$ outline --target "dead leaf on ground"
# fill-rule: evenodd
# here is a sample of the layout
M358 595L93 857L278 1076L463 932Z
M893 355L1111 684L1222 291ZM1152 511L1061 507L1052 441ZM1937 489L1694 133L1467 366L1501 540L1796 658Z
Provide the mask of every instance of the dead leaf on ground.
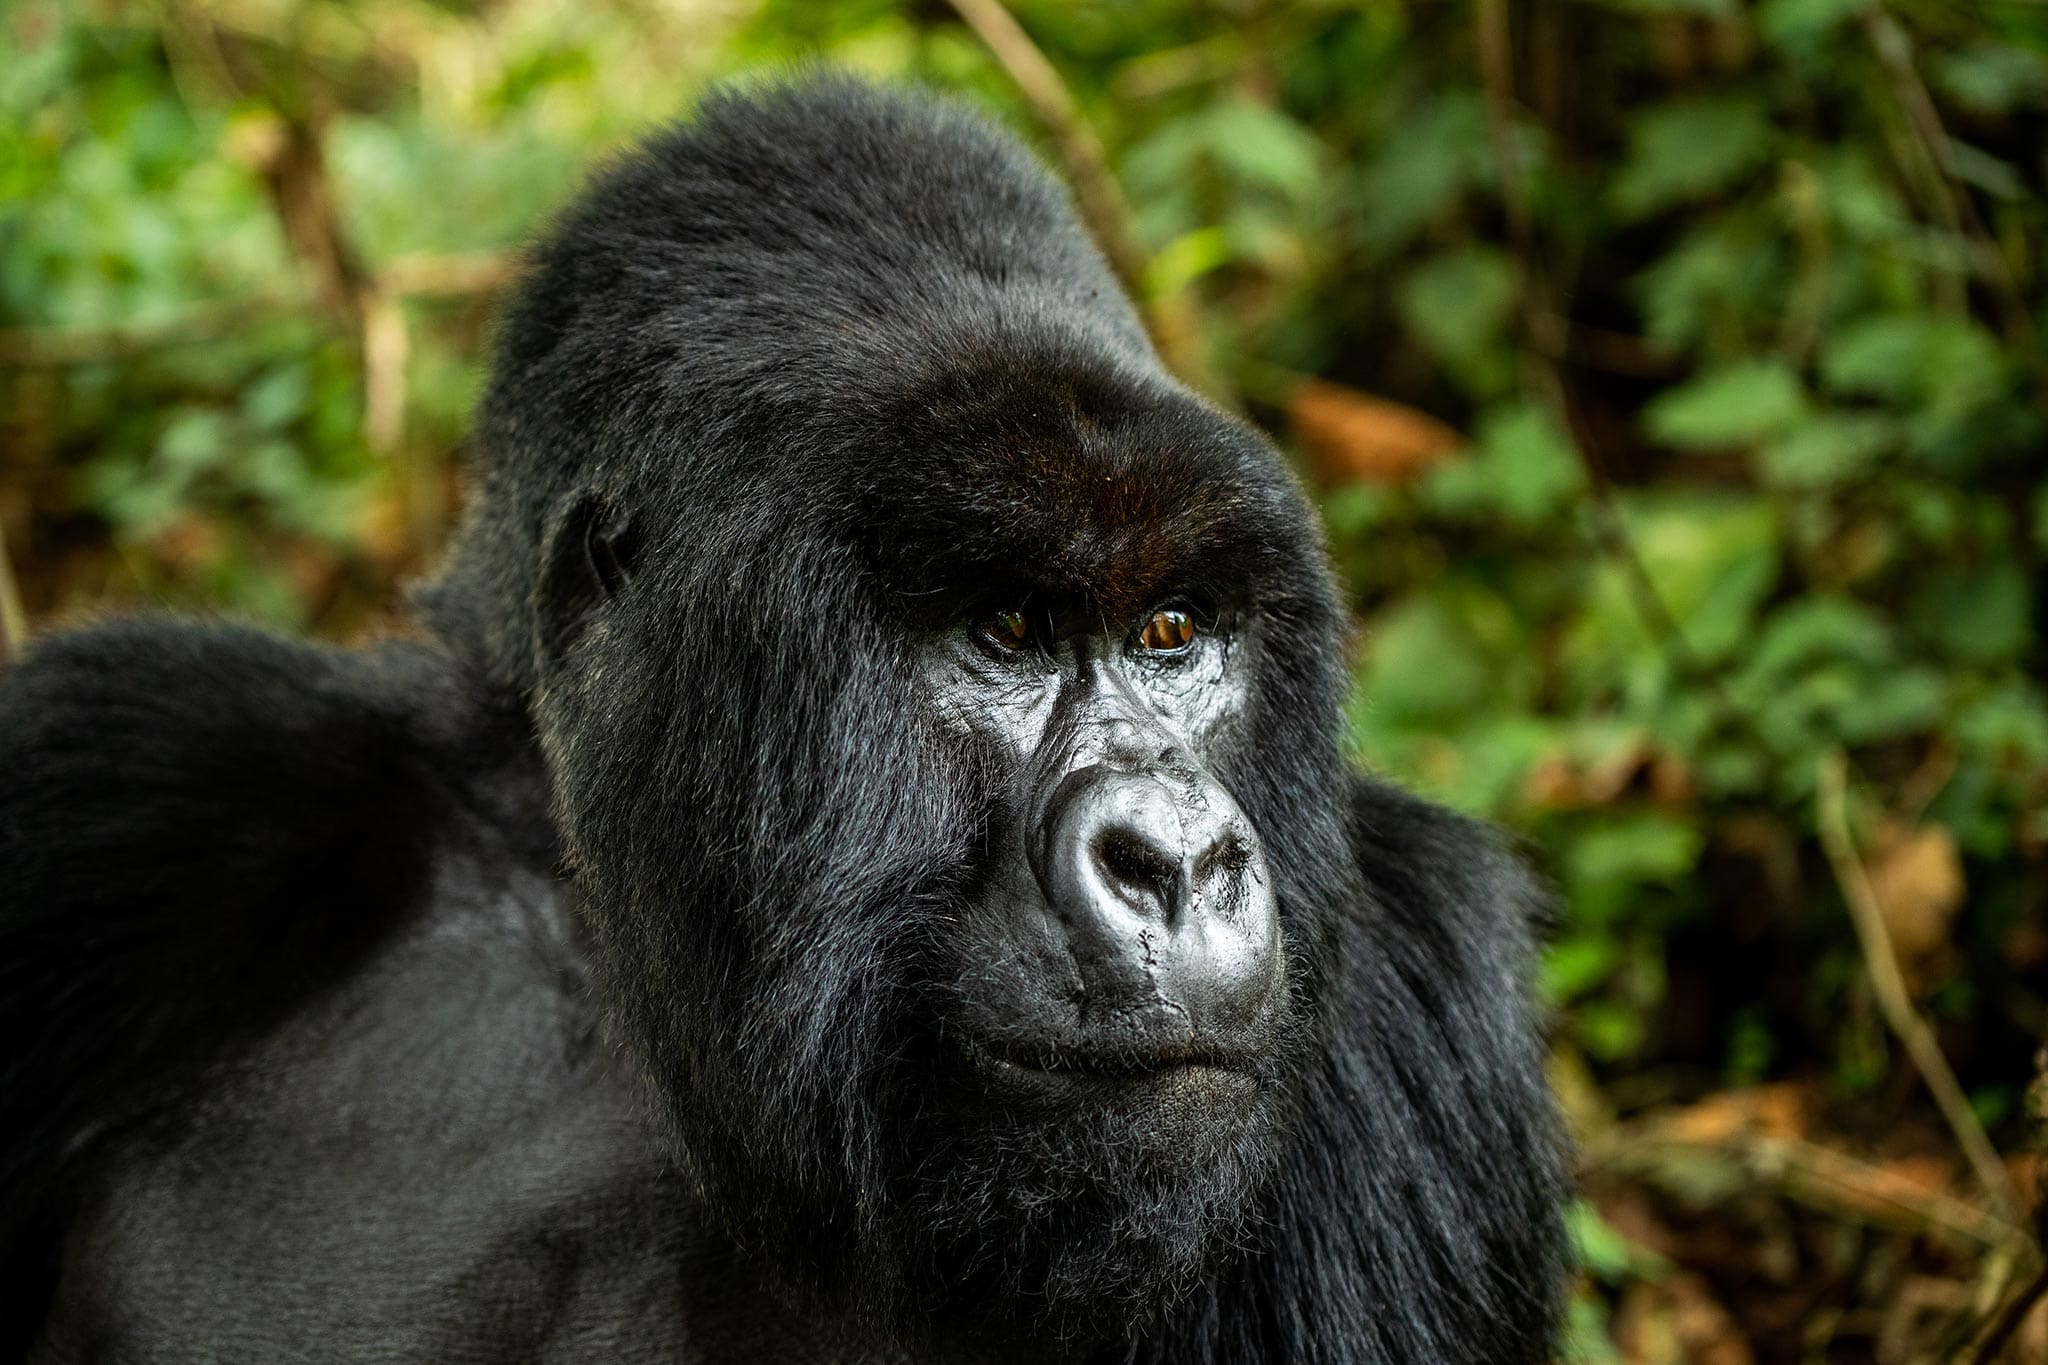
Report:
M1690 804L1696 792L1692 775L1682 759L1653 745L1645 735L1637 734L1604 753L1591 756L1576 755L1562 750L1547 754L1532 767L1523 786L1523 801L1536 810L1581 810L1609 805L1640 787L1661 807L1682 807Z
M1631 1286L1615 1319L1614 1340L1628 1365L1754 1365L1755 1355L1737 1323L1717 1299L1707 1281L1694 1273L1677 1273L1660 1282Z
M1783 1082L1717 1093L1666 1117L1659 1126L1667 1136L1692 1143L1717 1143L1742 1134L1784 1139L1802 1139L1808 1130L1806 1091L1796 1083Z
M1328 484L1361 483L1404 484L1465 446L1462 434L1435 418L1410 407L1326 381L1306 379L1295 387L1288 403L1291 424L1319 479Z
M1891 822L1880 833L1875 854L1869 865L1870 883L1895 953L1904 967L1922 961L1949 944L1951 925L1964 900L1964 875L1954 838L1943 825L1911 827Z

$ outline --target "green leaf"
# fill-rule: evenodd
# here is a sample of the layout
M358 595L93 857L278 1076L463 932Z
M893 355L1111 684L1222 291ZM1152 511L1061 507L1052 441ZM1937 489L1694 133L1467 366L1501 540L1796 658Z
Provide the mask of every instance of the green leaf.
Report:
M1699 340L1707 332L1711 321L1737 311L1767 255L1718 222L1691 231L1677 246L1638 274L1635 284L1640 299L1646 334L1655 345L1674 350Z
M1488 180L1494 167L1483 104L1477 92L1455 89L1442 94L1404 118L1399 136L1388 138L1360 176L1359 197L1367 246L1383 254L1409 241L1445 213L1465 191Z
M1147 295L1155 299L1171 296L1194 281L1229 262L1232 256L1228 232L1218 226L1208 226L1181 233L1152 255L1144 268L1143 286Z
M1962 106L1976 113L2002 115L2023 107L2041 108L2048 105L2048 55L2014 42L1989 42L1970 48L1936 55L1929 63L1931 83Z
M1950 658L1970 663L1989 664L2016 661L2032 643L2033 596L2027 577L2016 563L2001 560L1979 568L1942 570L1929 575L1913 595L1907 615L1915 631Z
M1796 672L1817 662L1839 660L1881 666L1890 664L1896 656L1895 642L1887 622L1864 603L1842 596L1823 595L1796 599L1776 609L1765 621L1746 659L1740 682L1765 696Z
M1759 604L1778 579L1779 517L1773 505L1759 499L1668 493L1631 495L1622 502L1623 524L1661 605L1676 622L1688 648L1703 663L1715 663L1748 646ZM1651 700L1663 696L1669 675L1668 652L1656 623L1648 620L1634 573L1612 560L1601 565L1582 613L1569 627L1565 645L1566 668L1582 703L1600 702L1607 690L1622 685Z
M1766 358L1737 362L1710 371L1658 396L1644 413L1645 428L1653 440L1680 448L1717 448L1750 444L1786 432L1805 418L1807 401L1796 374L1781 360Z
M1236 99L1218 106L1209 114L1207 130L1210 148L1227 174L1240 183L1264 185L1300 206L1314 203L1322 192L1321 147L1315 136L1297 122L1265 104L1248 99Z
M1561 939L1545 953L1543 965L1543 997L1553 1005L1568 1004L1602 984L1617 964L1620 954L1614 938L1606 932L1580 932Z
M2027 200L2028 190L2024 177L2010 162L1957 139L1949 138L1945 148L1948 168L1958 179L1997 198L2016 203Z
M1864 675L1853 693L1839 700L1831 709L1836 734L1848 743L1872 743L1921 733L1932 729L1946 714L1949 691L1945 678L1934 670L1918 667Z
M1606 1283L1619 1283L1635 1277L1638 1258L1628 1240L1603 1220L1591 1204L1582 1199L1575 1199L1568 1210L1568 1225L1581 1266Z
M213 408L187 405L176 410L166 424L157 444L156 457L164 469L177 475L189 477L219 464L228 454L229 423L225 414Z
M1951 731L1960 746L1992 763L2011 761L2034 769L2048 764L2048 697L2040 686L2025 678L2005 678L1960 707Z
M1759 452L1759 473L1770 485L1790 489L1829 489L1849 484L1867 474L1881 456L1896 448L1902 436L1897 421L1881 413L1828 410L1803 421Z
M1546 413L1531 404L1488 414L1479 424L1476 461L1490 476L1494 498L1508 522L1535 527L1578 499L1587 487L1586 469L1577 451Z
M1582 1046L1599 1061L1614 1063L1628 1059L1641 1049L1647 1032L1642 1013L1632 1007L1605 1000L1596 1000L1581 1006L1574 1021L1574 1030Z
M304 364L288 363L274 368L244 389L241 401L242 418L251 429L260 432L275 432L284 429L302 417L308 409L310 393L310 375Z
M1779 49L1805 56L1813 55L1821 42L1846 22L1868 9L1873 0L1766 0L1757 11L1756 26L1766 42Z
M1401 286L1399 301L1403 320L1411 332L1438 358L1455 363L1469 362L1498 340L1513 311L1518 294L1519 276L1512 259L1504 252L1488 247L1470 247L1433 258L1416 268Z
M1438 594L1412 597L1368 624L1367 661L1359 680L1361 704L1395 719L1405 721L1440 721L1478 708L1490 694L1497 670L1469 624Z
M1656 104L1630 122L1630 158L1610 188L1610 202L1624 221L1639 220L1676 206L1708 198L1734 186L1767 163L1773 140L1773 127L1761 101L1748 94L1697 97Z
M1698 823L1685 815L1655 810L1606 812L1576 834L1563 853L1563 877L1574 922L1583 926L1604 924L1621 918L1635 909L1642 888L1675 885L1693 872L1703 847L1704 835Z
M2007 364L1997 339L1970 320L1917 313L1897 313L1868 317L1835 329L1824 342L1820 360L1821 382L1833 392L1878 397L1955 412L1970 410L2001 389Z

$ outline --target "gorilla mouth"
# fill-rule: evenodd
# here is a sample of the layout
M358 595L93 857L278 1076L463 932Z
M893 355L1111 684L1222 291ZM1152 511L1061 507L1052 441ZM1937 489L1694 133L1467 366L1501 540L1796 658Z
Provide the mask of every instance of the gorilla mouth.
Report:
M1035 1073L1046 1077L1115 1082L1143 1081L1191 1070L1221 1071L1251 1076L1247 1059L1235 1056L1217 1043L1200 1039L1180 1039L1134 1045L1102 1046L1029 1038L972 1038L962 1041L965 1053L978 1070L1000 1074Z

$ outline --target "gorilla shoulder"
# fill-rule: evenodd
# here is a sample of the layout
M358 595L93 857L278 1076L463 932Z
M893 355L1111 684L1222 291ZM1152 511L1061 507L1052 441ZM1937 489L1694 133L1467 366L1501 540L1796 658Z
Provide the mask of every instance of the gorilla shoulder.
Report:
M58 1271L54 1247L69 1226L91 1240L90 1186L118 1189L130 1224L149 1221L151 1195L134 1177L183 1184L191 1161L135 1159L137 1144L177 1148L203 1127L216 1166L265 1126L275 1152L283 1130L328 1121L360 1140L402 1118L401 1096L435 1096L431 1129L475 1129L474 1111L451 1125L447 1101L475 1085L492 1048L426 1060L421 1043L437 1009L475 1013L494 996L525 994L519 1015L554 1056L551 1079L569 1076L595 1025L575 1000L567 918L550 878L555 855L537 763L519 729L463 687L444 655L426 644L396 643L358 652L313 647L237 626L145 618L47 638L0 676L0 1024L0 1088L8 1120L0 1138L0 1269L12 1287L0 1316L0 1356L28 1346ZM253 1229L234 1207L251 1196L246 1177L231 1195L159 1240L174 1264L194 1227ZM173 1290L129 1281L104 1308L132 1318ZM437 963L423 948L438 931L460 949ZM365 1094L343 1093L351 1070Z

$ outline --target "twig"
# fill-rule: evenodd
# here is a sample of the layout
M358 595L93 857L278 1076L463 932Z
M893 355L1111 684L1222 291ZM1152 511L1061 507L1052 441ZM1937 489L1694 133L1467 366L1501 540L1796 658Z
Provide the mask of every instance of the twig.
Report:
M11 661L27 637L27 624L26 615L12 568L5 541L4 528L0 528L0 667L5 667Z
M948 0L953 9L981 40L1018 88L1040 122L1052 133L1063 165L1073 183L1081 215L1114 273L1143 304L1151 332L1170 366L1185 379L1203 389L1215 388L1201 350L1199 326L1182 298L1149 298L1142 287L1144 258L1131 227L1130 210L1104 156L1100 143L1082 117L1075 99L1058 72L1000 0Z
M160 323L72 327L25 327L0 330L0 368L58 368L128 360L164 348L217 340L270 320L304 311L306 300L300 295L280 294L256 296L200 306Z
M1996 240L1985 226L1966 190L1953 185L1955 160L1950 139L1932 97L1915 64L1912 39L1896 18L1875 4L1865 11L1862 21L1872 46L1891 78L1898 99L1930 165L1931 196L1945 226L1969 240L1981 255L1998 288L2001 315L2009 339L2032 353L2036 332L2023 292Z
M2010 1220L2021 1206L2004 1166L1977 1119L1932 1032L1913 1005L1895 956L1877 899L1851 838L1846 817L1846 760L1840 750L1831 750L1819 761L1816 806L1820 837L1855 927L1871 983L1884 1016L1928 1088L1973 1169L2001 1216Z
M1916 1233L1936 1228L1995 1251L2025 1246L2027 1234L2014 1223L1940 1191L1921 1188L1843 1152L1810 1141L1742 1133L1712 1139L1686 1138L1638 1128L1624 1131L1586 1148L1581 1161L1586 1171L1648 1179L1655 1183L1674 1158L1722 1157L1787 1198L1841 1219Z
M53 369L130 360L159 350L220 340L266 322L308 315L313 301L304 291L282 291L199 305L161 322L72 327L36 326L0 329L0 368ZM400 298L455 299L486 297L504 288L517 272L514 258L496 253L450 254L414 253L394 258L376 276L376 291Z
M1039 119L1053 135L1077 193L1083 215L1111 265L1127 287L1136 288L1142 275L1142 257L1129 227L1129 211L1096 138L1081 117L1076 101L1053 65L999 0L949 0L950 4L1001 64Z
M2048 1267L2044 1267L2034 1278L2008 1300L1983 1336L1979 1339L1968 1358L1968 1365L1992 1365L2033 1309L2048 1293Z
M497 252L456 253L417 252L395 257L378 272L378 289L388 293L409 298L465 298L495 294L508 285L518 272L517 255Z

